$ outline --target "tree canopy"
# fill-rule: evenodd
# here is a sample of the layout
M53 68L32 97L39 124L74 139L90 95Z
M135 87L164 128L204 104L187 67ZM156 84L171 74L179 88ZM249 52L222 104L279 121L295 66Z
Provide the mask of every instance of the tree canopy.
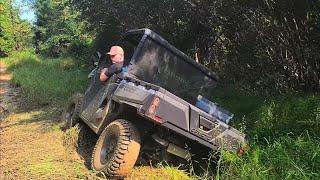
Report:
M61 54L74 51L68 51L68 49L76 48L80 48L79 43L85 47L88 40L90 41L89 36L86 32L86 28L87 22L83 21L79 18L79 12L73 10L67 0L38 0L35 2L36 18L37 16L36 25L36 43L37 49L47 55L52 56L58 56ZM79 53L83 50L83 48L76 51Z
M111 27L117 27L117 31L121 32L133 28L149 27L162 35L192 57L196 51L200 57L200 62L218 72L228 80L241 83L248 82L261 89L268 87L280 90L319 90L320 86L320 62L319 58L320 32L320 2L313 0L283 0L279 1L265 0L252 1L248 0L218 0L214 1L206 0L165 0L123 1L71 0L71 5L77 8L82 13L82 17L88 21L91 28L97 31L102 31Z
M29 46L31 44L32 36L31 26L29 22L22 20L19 16L19 7L15 7L13 1L11 0L3 0L0 4L0 56L5 56L9 54L14 50L20 50L24 48Z

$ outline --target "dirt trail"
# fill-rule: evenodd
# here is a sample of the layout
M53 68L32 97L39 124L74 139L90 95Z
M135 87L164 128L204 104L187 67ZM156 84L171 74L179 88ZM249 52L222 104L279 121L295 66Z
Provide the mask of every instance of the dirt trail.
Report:
M12 76L11 74L5 72L4 62L0 62L1 68L1 76L0 80L1 86L0 92L1 102L0 140L0 179L72 179L84 177L91 173L82 165L83 163L79 157L71 156L65 152L61 142L61 138L63 134L56 122L58 115L51 109L47 109L24 107L27 104L22 103L23 99L19 95L19 89L11 86L9 82Z
M59 124L61 109L49 107L30 107L21 96L20 89L10 85L11 74L5 72L4 63L0 61L0 84L0 105L1 110L0 115L1 118L0 123L0 180L15 179L104 179L103 175L92 172L89 167L89 163L92 147L92 143L79 145L77 152L68 153L63 145L62 140L64 133L60 128L61 123ZM189 179L186 175L171 168L153 168L149 166L141 166L134 169L127 179Z
M5 65L1 60L0 63L0 120L3 119L4 115L14 110L14 102L12 102L12 100L11 96L14 96L16 93L16 91L12 90L10 90L10 86L9 81L11 80L12 76L11 74L6 72L5 69Z

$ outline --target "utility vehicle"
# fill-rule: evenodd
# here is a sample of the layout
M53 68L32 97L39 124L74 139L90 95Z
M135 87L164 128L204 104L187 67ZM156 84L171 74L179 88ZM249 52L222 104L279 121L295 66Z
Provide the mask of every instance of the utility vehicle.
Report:
M64 119L70 128L81 120L93 130L99 136L92 155L92 168L97 171L103 171L110 176L117 177L124 177L130 172L137 160L140 151L154 150L153 156L157 158L165 158L169 154L189 160L192 154L202 151L207 153L211 151L217 151L222 148L236 152L242 152L242 146L245 142L245 135L227 124L233 115L229 112L208 99L212 94L218 80L217 75L192 59L173 46L160 36L149 29L137 29L126 32L117 44L123 47L125 52L125 62L121 73L115 74L104 83L99 80L100 71L105 65L106 60L102 58L100 53L96 54L97 59L94 63L96 67L90 74L91 81L84 95L75 94L64 114Z

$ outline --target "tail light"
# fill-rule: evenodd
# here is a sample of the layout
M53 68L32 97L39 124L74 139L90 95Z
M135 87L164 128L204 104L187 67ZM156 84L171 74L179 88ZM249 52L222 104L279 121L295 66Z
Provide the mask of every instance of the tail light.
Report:
M156 96L153 100L148 109L147 114L148 116L158 122L162 122L162 118L160 116L156 115L156 111L160 104L160 98Z
M160 103L160 98L159 97L155 97L152 102L148 110L148 114L150 115L155 114L156 110Z

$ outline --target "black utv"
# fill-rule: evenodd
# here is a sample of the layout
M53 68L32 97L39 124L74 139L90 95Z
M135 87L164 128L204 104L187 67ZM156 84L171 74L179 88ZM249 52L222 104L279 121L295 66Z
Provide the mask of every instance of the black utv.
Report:
M91 81L84 95L77 94L72 99L64 115L64 119L70 128L81 120L93 130L99 136L92 155L92 168L97 171L104 171L108 176L119 177L125 176L130 172L137 160L140 151L146 149L155 149L153 156L161 158L163 154L168 154L189 160L194 152L201 150L208 152L218 150L222 148L236 152L242 152L242 146L245 142L245 135L227 124L233 115L207 99L211 96L218 80L216 74L178 50L157 34L148 29L137 29L126 32L118 43L125 50L125 61L121 73L115 74L105 82L101 82L99 78L101 69L105 67L105 60L98 54L95 68L90 74ZM150 139L156 144L150 146Z

